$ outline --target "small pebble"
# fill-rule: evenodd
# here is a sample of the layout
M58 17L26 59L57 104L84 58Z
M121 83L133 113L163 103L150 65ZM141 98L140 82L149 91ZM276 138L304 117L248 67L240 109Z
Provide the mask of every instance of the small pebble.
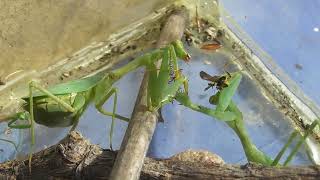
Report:
M111 50L112 53L118 53L120 50L120 48L118 47L113 47Z
M208 60L204 60L204 64L206 65L210 65L212 63Z
M135 45L133 45L131 46L132 50L134 50L138 47Z
M0 79L0 85L5 85L6 83L4 81Z
M236 43L233 43L232 45L232 49L236 49L237 46Z
M206 29L205 32L206 34L212 37L216 37L217 33L215 32L217 32L215 28L211 27L210 27Z
M13 133L12 132L11 128L6 128L5 132L4 133L5 135L9 135Z
M68 76L69 78L70 74L66 72L62 74L63 76L67 78Z

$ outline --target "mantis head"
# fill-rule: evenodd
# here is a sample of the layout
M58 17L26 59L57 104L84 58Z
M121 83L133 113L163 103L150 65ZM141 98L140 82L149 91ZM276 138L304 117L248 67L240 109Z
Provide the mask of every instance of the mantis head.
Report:
M191 57L185 50L183 46L183 43L179 40L177 40L173 42L172 45L174 46L175 52L177 56L177 57L185 61L186 62L190 62Z
M29 112L25 111L23 112L19 112L16 114L15 115L14 119L26 120L30 119L30 115Z

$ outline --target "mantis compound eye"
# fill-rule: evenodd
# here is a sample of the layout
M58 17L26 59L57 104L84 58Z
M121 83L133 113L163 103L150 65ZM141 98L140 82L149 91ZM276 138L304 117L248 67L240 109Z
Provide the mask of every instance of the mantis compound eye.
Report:
M209 98L209 103L213 105L217 105L219 100L219 96L220 92L217 93Z

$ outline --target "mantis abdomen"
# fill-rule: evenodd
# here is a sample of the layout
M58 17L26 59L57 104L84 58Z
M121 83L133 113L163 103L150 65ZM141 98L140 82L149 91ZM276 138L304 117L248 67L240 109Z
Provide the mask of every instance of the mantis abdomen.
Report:
M48 127L68 127L74 124L74 117L75 117L74 113L69 111L63 107L55 101L48 97L35 97L33 98L34 102L33 106L34 114L34 119L36 123L44 125ZM69 94L67 95L57 95L57 97L71 105L73 104L75 99L75 95ZM27 97L26 102L23 108L27 111L29 111L29 102Z

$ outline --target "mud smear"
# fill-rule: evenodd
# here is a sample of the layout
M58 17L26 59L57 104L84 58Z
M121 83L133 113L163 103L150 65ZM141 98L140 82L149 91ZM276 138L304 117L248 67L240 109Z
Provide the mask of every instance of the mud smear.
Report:
M23 1L16 1L4 0L0 2L0 52L0 77L5 77L18 70L26 71L43 69L51 65L56 63L61 59L80 49L91 42L104 40L113 32L149 14L156 9L164 5L167 1L149 0L151 1L135 0L117 0L101 1L97 0L87 1L78 1L74 0L68 1L39 1L35 0Z

